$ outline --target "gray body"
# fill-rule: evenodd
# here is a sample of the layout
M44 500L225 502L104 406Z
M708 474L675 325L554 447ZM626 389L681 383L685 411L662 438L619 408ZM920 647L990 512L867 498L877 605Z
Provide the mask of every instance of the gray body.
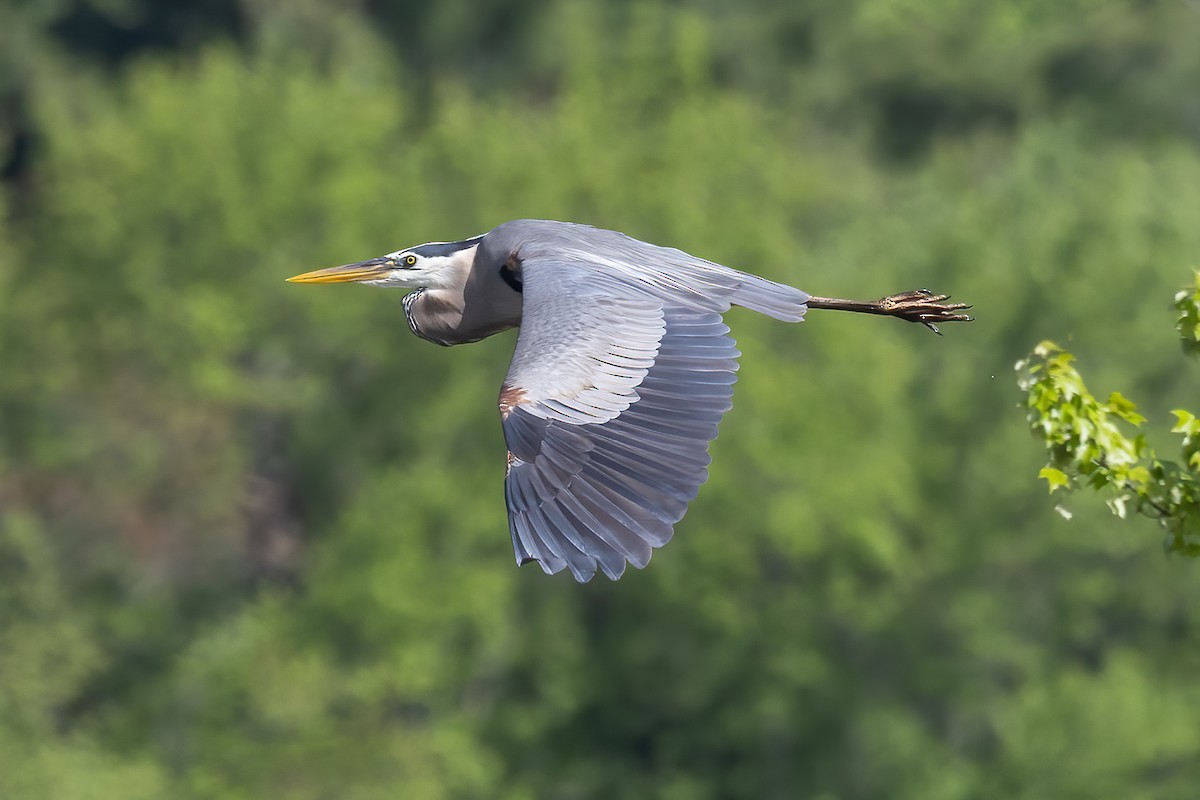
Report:
M470 343L521 324L523 307L521 294L500 276L505 266L522 283L521 267L527 259L590 269L593 280L631 278L634 282L623 289L639 289L663 299L723 311L730 307L726 297L739 296L733 302L788 321L798 321L804 316L806 293L704 260L675 249L650 244L617 232L579 224L545 220L516 220L502 224L481 238L473 258L460 261L460 276L451 287L419 289L405 298L404 307L411 330L419 336L441 345Z
M720 315L736 303L790 322L803 319L807 293L613 231L554 221L518 220L501 225L483 237L470 259L462 258L459 277L442 288L422 288L406 297L405 314L416 335L444 345L472 342L510 327L521 326L513 362L501 391L500 410L509 451L505 490L517 563L536 561L548 574L569 568L578 581L589 580L598 568L615 580L629 563L643 568L655 547L665 544L707 475L708 446L724 413L730 408L738 354Z
M864 303L811 296L801 290L615 232L572 223L517 219L466 241L423 245L355 264L306 273L289 280L320 283L348 281L416 289L403 300L408 324L418 336L445 346L473 342L508 328L520 327L514 356L500 392L499 409L508 450L505 489L511 536L518 564L536 561L547 574L569 569L578 581L588 581L598 569L614 580L630 565L645 567L654 549L666 543L707 476L708 448L731 401L739 353L721 316L736 304L786 322L800 322L810 306L897 316L935 328L934 321L967 320L962 304L942 305L945 296L919 290Z

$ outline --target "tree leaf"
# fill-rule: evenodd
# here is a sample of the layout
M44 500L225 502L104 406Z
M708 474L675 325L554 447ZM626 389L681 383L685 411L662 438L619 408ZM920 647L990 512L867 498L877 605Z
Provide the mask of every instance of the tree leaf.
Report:
M1046 479L1048 483L1050 494L1059 488L1070 486L1070 480L1066 473L1053 467L1045 467L1040 470L1038 477Z

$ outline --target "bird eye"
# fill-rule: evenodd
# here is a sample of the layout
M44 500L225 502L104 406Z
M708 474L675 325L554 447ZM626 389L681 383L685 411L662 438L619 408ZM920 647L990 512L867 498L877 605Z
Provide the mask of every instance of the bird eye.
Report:
M415 255L409 254L402 259L403 264L408 267L412 267L416 265L418 259Z

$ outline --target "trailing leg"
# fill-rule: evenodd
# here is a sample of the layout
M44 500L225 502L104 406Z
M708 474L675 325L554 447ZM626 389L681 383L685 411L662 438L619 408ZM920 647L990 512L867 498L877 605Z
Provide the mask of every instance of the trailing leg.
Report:
M961 312L972 307L962 303L945 303L949 295L935 294L926 288L891 295L872 301L858 301L810 296L807 302L809 308L831 309L896 317L908 321L922 324L941 336L936 323L963 321L973 321L973 317Z

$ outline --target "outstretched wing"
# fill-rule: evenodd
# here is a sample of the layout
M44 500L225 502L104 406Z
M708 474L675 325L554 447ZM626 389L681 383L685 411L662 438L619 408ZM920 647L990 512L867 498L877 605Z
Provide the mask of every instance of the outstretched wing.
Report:
M714 296L714 309L676 302L633 281L574 263L539 260L523 262L523 319L513 360L501 391L500 407L509 454L505 490L515 554L519 564L535 561L549 574L569 568L577 581L588 581L598 568L612 580L621 577L627 563L644 568L655 548L664 545L707 476L708 448L723 415L730 407L738 353L721 316L729 301Z

